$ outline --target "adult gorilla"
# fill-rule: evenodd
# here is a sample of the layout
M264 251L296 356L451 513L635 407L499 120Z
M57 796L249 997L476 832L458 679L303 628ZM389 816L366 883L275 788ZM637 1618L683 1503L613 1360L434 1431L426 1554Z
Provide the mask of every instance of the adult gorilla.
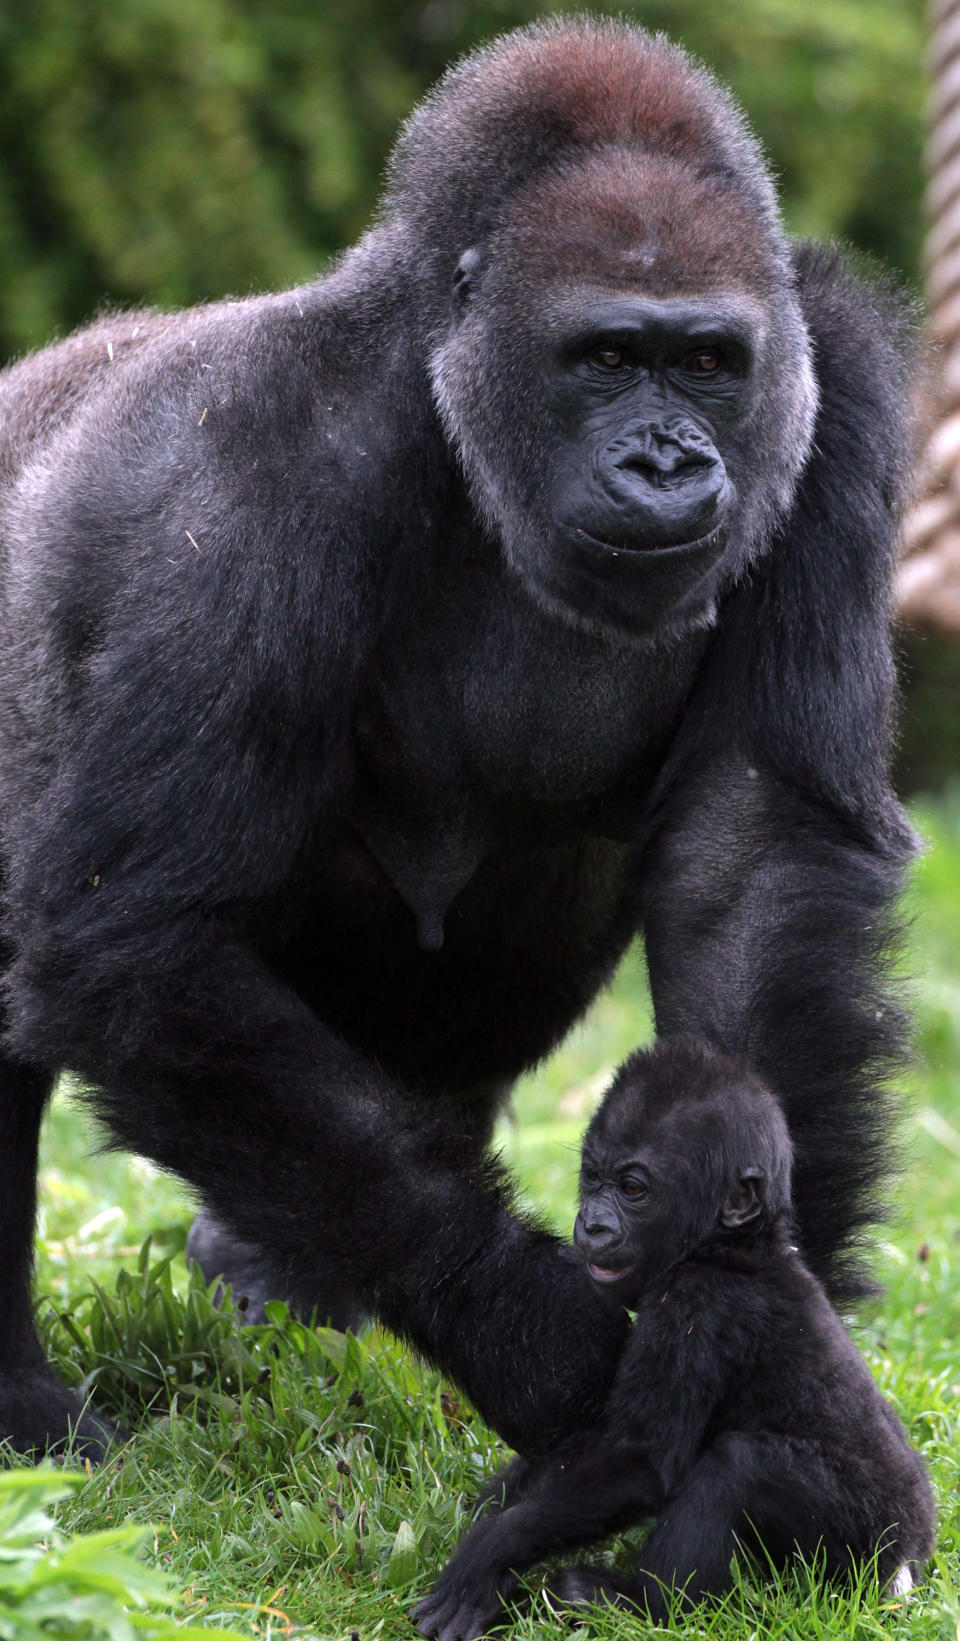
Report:
M659 1030L691 1032L752 1063L784 1101L797 1153L796 1193L807 1261L838 1290L883 1161L884 1075L902 1029L881 989L885 916L911 842L887 785L887 592L902 455L897 317L827 256L788 250L758 149L723 93L677 50L627 25L562 21L513 34L454 68L401 134L378 224L325 280L289 293L168 315L115 315L13 369L3 378L3 597L0 648L0 820L6 876L9 1030L1 1107L0 1430L24 1450L60 1438L79 1409L41 1362L27 1303L36 1134L53 1071L72 1066L115 1138L191 1181L234 1241L262 1249L262 1278L306 1310L374 1312L452 1374L511 1443L530 1454L585 1418L606 1394L623 1333L552 1237L515 1216L484 1150L503 1089L563 1037L643 927ZM88 1414L78 1433L96 1451L108 1430Z

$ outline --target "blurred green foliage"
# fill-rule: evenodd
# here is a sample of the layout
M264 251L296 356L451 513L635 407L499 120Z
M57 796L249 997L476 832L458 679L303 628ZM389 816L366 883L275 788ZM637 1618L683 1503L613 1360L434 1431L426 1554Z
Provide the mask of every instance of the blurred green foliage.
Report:
M903 696L893 777L900 791L912 794L935 791L960 772L960 644L954 636L902 629L898 639L899 661Z
M0 353L15 353L77 323L104 302L174 304L308 279L369 221L383 162L398 123L447 62L479 41L540 14L573 9L523 0L422 0L415 5L372 0L155 0L0 0ZM916 266L920 231L923 0L708 0L645 0L622 10L686 43L734 87L766 146L782 182L788 220L794 231L847 237L911 276Z

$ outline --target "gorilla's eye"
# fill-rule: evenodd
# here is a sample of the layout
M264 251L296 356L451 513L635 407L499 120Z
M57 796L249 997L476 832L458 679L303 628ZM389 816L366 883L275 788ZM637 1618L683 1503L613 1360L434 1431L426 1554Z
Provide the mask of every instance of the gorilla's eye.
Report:
M601 1177L599 1171L595 1167L583 1168L581 1177L584 1185L591 1189L597 1188L601 1182Z
M694 374L701 375L712 375L718 372L721 367L721 361L717 352L712 349L705 348L697 350L688 356L684 363L685 369Z
M589 356L591 361L607 370L615 370L621 368L625 362L625 353L623 348L610 341L604 341L592 349Z
M638 1200L647 1194L647 1187L645 1182L637 1176L627 1175L622 1177L619 1183L619 1189L622 1195L630 1200Z

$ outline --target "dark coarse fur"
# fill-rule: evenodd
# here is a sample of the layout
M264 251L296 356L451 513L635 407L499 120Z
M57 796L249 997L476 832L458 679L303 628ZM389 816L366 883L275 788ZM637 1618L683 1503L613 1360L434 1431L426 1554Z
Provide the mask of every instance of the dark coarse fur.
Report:
M689 1042L676 1042L626 1062L585 1136L575 1244L611 1299L636 1309L632 1329L602 1419L535 1466L518 1459L487 1491L492 1507L471 1530L415 1615L422 1633L442 1641L473 1641L503 1617L503 1601L518 1591L515 1574L534 1562L656 1515L657 1521L630 1577L603 1567L568 1567L550 1579L557 1600L635 1607L662 1623L671 1611L731 1588L731 1559L740 1547L757 1556L761 1568L782 1566L798 1553L833 1578L850 1577L863 1562L874 1564L880 1586L901 1595L914 1585L932 1552L935 1507L925 1469L796 1245L790 1193L791 1140L777 1101L747 1069Z
M455 68L404 129L378 223L325 279L295 291L176 313L110 316L0 377L0 796L8 1018L0 1118L0 1431L24 1450L61 1437L76 1407L41 1364L27 1302L37 1124L53 1073L72 1066L114 1139L189 1180L216 1217L214 1246L256 1261L263 1285L336 1320L374 1312L457 1378L496 1428L527 1454L549 1445L603 1403L624 1329L552 1237L516 1215L485 1146L504 1091L578 1020L642 926L660 1031L689 1031L749 1061L780 1096L795 1138L797 1210L806 1260L839 1291L885 1164L886 1081L903 1029L883 985L888 914L912 843L886 779L891 678L886 611L903 460L901 320L885 296L857 281L832 253L787 246L758 148L724 94L678 50L626 24L564 21L514 33ZM95 1453L108 1432L88 1415L78 1436Z

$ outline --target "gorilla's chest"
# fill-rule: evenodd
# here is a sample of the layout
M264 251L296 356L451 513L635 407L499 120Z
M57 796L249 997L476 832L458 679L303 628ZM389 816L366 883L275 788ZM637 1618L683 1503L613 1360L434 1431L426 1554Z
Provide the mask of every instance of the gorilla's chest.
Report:
M541 829L546 841L581 834L627 839L638 830L650 778L684 703L702 638L661 651L615 646L554 621L533 607L492 611L481 604L470 612L459 601L410 641L385 645L358 711L355 727L357 759L351 823L415 917L419 943L427 951L441 947L447 911L485 861Z

